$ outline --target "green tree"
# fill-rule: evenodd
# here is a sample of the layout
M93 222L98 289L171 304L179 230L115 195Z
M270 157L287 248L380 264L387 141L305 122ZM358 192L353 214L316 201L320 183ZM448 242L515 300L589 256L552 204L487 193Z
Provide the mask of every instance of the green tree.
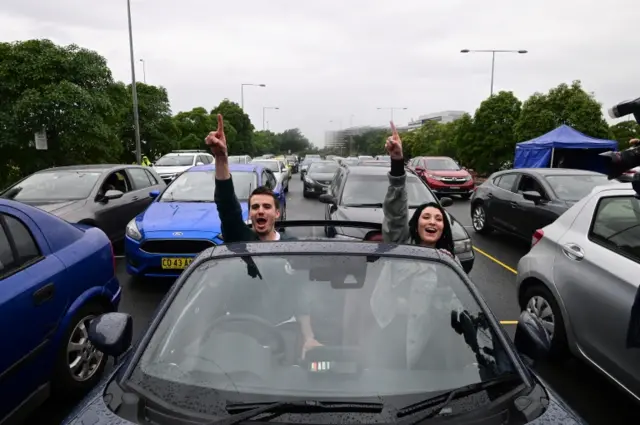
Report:
M524 103L521 114L515 129L516 138L519 142L528 140L542 135L564 124L568 125L581 132L592 137L601 138L610 138L609 128L602 114L601 104L596 101L593 94L589 94L583 89L580 81L576 80L570 86L564 83L550 90L547 94L535 93Z
M175 124L180 134L179 143L180 149L205 149L206 145L204 141L209 132L214 131L217 124L213 117L209 114L205 108L201 107L197 107L189 111L178 113L174 118Z
M261 155L269 153L281 152L280 141L278 135L268 130L258 131L254 132L253 139L254 155Z
M502 91L490 97L481 103L480 107L476 110L473 121L473 143L466 147L469 156L472 160L471 166L480 173L488 173L498 170L505 162L512 161L515 153L516 138L514 134L514 129L521 112L521 103L512 92Z
M310 148L311 144L308 139L304 136L298 128L289 129L277 135L279 148L280 152L284 154L291 153L301 152L306 150Z
M634 121L622 121L610 127L610 129L613 139L619 142L619 150L623 150L629 148L629 140L635 138L640 138L640 125Z
M225 122L225 133L227 138L229 153L236 155L243 154L254 155L254 148L252 142L254 127L248 116L237 103L232 102L225 98L220 104L211 111L211 115L215 118L217 114L222 114Z
M114 81L105 59L95 52L74 45L58 46L48 40L31 40L23 42L0 43L0 136L0 156L4 161L4 167L0 167L0 184L5 185L11 180L46 167L82 163L117 162L120 157L122 146L118 139L116 125L119 105L114 105L110 96ZM33 145L34 133L45 128L48 141L48 150L36 150Z

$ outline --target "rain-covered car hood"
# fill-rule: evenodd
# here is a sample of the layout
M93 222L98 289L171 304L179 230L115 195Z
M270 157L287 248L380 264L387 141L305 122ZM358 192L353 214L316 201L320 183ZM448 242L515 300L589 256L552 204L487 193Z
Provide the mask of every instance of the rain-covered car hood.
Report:
M310 178L312 180L317 181L328 182L332 181L335 174L336 173L325 173L307 172L306 177Z
M33 206L62 218L63 218L70 213L84 207L87 201L85 198L81 200L61 201L50 201L46 202L38 201L18 201L32 206Z
M220 221L217 206L214 202L198 203L200 202L152 202L145 211L136 218L136 223L141 233L172 231L209 231L220 232ZM248 206L246 202L241 202L242 214L244 220L248 219Z
M465 170L430 170L426 169L425 172L432 175L442 177L466 177L471 175Z
M339 220L382 223L384 215L382 208L370 208L350 207L340 206L335 214L334 219ZM469 235L462 225L450 214L447 212L451 225L452 235L454 241L469 239ZM368 231L356 228L339 228L337 233L358 238L363 238ZM409 209L408 216L410 219L416 209Z
M60 425L139 425L122 418L112 412L105 402L103 394L107 385L117 373L118 369L105 376L102 380L75 408L71 413ZM549 398L547 409L542 415L528 423L528 425L580 425L585 424L562 400L544 384ZM325 414L313 414L313 423L336 423L337 415L329 413ZM359 413L350 415L351 423L358 423L356 418L360 416L363 423L371 423L371 415ZM284 423L288 420L292 423L301 422L298 415L281 415L277 422ZM385 418L378 416L378 420L388 423L392 423L397 420L395 417ZM125 366L128 362L124 361L120 367ZM167 390L170 391L170 385Z

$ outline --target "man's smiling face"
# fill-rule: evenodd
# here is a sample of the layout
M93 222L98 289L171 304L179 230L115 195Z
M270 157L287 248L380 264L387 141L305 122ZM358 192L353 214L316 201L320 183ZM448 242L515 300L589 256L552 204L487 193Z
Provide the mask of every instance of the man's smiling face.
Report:
M253 229L260 239L274 232L275 222L280 218L280 210L276 205L274 197L268 194L255 194L250 197L249 202L249 217L253 225Z

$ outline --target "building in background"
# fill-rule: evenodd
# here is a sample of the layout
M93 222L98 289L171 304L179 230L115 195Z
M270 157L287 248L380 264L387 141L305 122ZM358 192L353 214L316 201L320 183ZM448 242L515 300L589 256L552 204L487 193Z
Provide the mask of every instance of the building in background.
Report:
M420 116L417 120L413 120L409 122L408 127L413 128L418 128L424 124L429 121L444 123L452 122L462 117L466 112L462 111L443 111Z

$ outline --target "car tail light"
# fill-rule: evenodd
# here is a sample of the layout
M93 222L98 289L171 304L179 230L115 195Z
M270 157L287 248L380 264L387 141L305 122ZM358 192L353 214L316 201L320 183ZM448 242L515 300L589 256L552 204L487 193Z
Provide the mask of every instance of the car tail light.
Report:
M365 237L365 241L383 241L383 238L381 232L375 231L371 232L369 232Z
M535 231L532 237L532 242L531 247L535 246L542 238L544 235L544 233L542 229L539 229Z
M114 248L112 243L110 243L110 247L112 259L112 263L114 272L115 274L116 268L116 258Z

